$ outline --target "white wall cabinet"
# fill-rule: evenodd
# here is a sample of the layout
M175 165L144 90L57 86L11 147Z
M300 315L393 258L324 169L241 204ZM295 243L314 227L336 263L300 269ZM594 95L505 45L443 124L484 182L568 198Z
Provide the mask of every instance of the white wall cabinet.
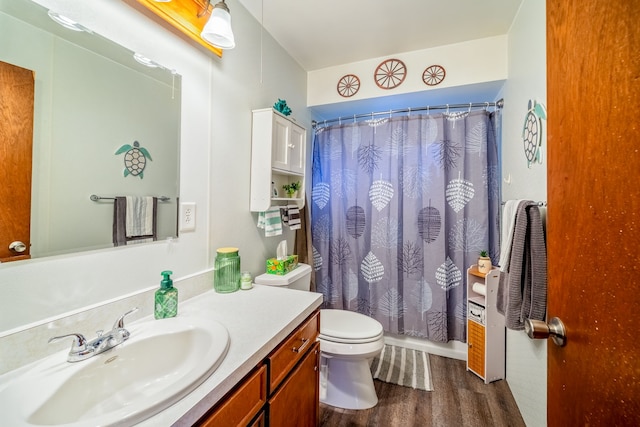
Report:
M295 202L301 208L304 204L305 173L306 157L306 129L271 108L252 110L252 148L251 171L251 188L250 211L264 211L273 205L290 203ZM301 187L296 198L289 198L281 186L300 180ZM277 195L272 191L275 187Z
M479 272L475 264L467 270L467 341L468 345L467 370L472 371L484 380L485 384L505 378L505 340L506 334L504 316L497 311L497 294L499 278L499 269L495 268L491 270L486 274Z

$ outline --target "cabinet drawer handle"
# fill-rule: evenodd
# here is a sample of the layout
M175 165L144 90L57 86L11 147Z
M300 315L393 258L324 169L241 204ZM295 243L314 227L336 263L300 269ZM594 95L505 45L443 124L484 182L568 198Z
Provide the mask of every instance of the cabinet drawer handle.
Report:
M307 345L310 341L308 338L301 338L302 344L300 347L293 347L292 350L295 354L296 353L302 352L302 351Z

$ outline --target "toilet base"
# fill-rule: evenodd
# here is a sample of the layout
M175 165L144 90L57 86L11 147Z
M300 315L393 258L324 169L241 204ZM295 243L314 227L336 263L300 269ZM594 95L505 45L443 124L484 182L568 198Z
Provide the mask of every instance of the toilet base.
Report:
M322 355L321 366L320 395L320 402L338 408L359 410L372 408L378 403L378 399L367 359L344 359L337 357Z

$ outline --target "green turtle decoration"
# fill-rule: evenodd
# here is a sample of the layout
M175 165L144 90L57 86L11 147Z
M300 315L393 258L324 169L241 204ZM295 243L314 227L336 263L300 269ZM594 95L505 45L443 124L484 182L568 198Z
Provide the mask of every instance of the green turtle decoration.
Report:
M539 103L532 99L530 99L528 103L528 110L526 114L522 134L524 145L524 150L528 168L531 168L533 163L542 163L542 155L541 151L542 139L542 120L547 118L546 111L546 107L541 103Z
M147 163L147 159L151 161L152 159L147 149L143 147L141 147L138 141L134 141L133 146L129 144L125 144L116 151L115 155L125 153L124 160L125 169L124 170L124 177L127 177L128 175L137 176L143 179L143 173Z

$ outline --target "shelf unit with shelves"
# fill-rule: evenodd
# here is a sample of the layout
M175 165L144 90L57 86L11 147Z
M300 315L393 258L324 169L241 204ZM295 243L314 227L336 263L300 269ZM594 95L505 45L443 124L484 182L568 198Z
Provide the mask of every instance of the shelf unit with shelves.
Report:
M282 205L294 203L300 208L304 206L305 171L306 161L306 130L291 119L270 108L252 110L252 149L251 172L251 188L250 211L265 211L273 205ZM297 198L284 197L283 185L299 181L301 185ZM274 196L273 187L277 190L278 196Z
M473 265L467 271L467 341L468 345L467 364L467 369L477 375L484 380L485 384L505 378L505 340L506 336L504 316L497 311L497 294L499 278L499 269L494 268L485 274L478 271L477 266Z

